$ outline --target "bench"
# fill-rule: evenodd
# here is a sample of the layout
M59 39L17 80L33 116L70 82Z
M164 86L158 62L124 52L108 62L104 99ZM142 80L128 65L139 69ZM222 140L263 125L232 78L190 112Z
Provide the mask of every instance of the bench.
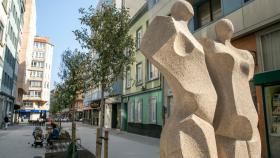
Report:
M59 139L57 140L53 140L53 143L52 148L46 148L45 158L63 158L67 156L67 151L69 144L70 146L71 140L72 139ZM80 141L78 144L77 142L77 153L78 157L85 158L95 158L95 156L89 151L83 147L82 148L81 141L80 139L76 139L76 141Z
M61 130L59 135L59 139L53 140L51 140L49 141L53 144L51 145L46 146L46 149L45 158L55 158L66 157L67 153L68 146L71 144L72 140L69 133L66 131ZM88 157L94 157L94 155L84 148L83 148L81 144L81 140L82 139L78 138L76 140L77 147L77 151L78 155L82 155L83 158L87 158L87 154L88 155L89 155Z

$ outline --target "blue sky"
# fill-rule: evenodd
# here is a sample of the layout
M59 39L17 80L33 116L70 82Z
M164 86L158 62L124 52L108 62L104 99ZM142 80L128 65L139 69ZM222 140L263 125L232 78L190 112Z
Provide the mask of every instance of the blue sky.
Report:
M82 7L87 9L91 5L96 6L97 0L36 0L37 18L37 35L41 36L45 36L49 37L54 45L54 50L52 72L52 84L51 88L54 89L54 82L58 82L59 78L57 74L58 73L61 59L61 53L68 48L73 49L80 48L79 42L75 41L75 37L72 31L76 29L80 28L80 22L78 19L80 16L78 9Z

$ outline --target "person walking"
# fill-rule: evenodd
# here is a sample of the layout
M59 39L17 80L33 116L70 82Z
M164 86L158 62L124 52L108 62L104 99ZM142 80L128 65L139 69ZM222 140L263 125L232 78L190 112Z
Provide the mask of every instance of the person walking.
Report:
M5 130L7 130L9 121L9 119L6 115L4 118L5 126Z

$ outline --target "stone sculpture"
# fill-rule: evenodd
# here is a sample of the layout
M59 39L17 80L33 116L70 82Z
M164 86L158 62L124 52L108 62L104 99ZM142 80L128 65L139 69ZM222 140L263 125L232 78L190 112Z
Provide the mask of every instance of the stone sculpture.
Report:
M228 20L223 20L216 25L217 37L221 43L216 42L208 39L201 39L199 43L187 28L188 22L192 17L194 13L191 4L183 0L177 0L171 8L171 17L163 16L157 16L151 23L143 38L140 50L161 72L165 77L173 91L174 101L173 112L166 122L161 135L160 146L160 152L161 158L216 158L247 157L256 158L260 157L260 141L257 126L258 118L251 99L248 81L252 77L254 64L252 57L247 51L237 49L230 45L230 40L234 29ZM217 55L218 61L214 62Z
M224 19L218 22L215 26L215 29L218 41L211 40L206 38L198 40L202 43L204 48L208 70L214 85L218 96L218 99L215 116L213 125L215 129L216 138L219 157L236 158L240 157L245 158L256 158L261 157L261 153L260 138L257 126L258 122L258 117L252 99L249 84L249 80L252 79L254 72L254 60L252 56L248 51L235 48L230 43L234 29L231 21Z
M188 21L190 20L194 13L191 5L185 1L178 1L173 6L171 10L171 17L157 16L151 23L142 40L141 50L146 57L163 73L173 91L174 97L174 104L173 113L167 121L161 135L161 140L160 144L161 148L161 158L183 158L190 157L197 158L202 157L217 158L217 153L214 129L212 124L216 107L217 96L205 63L205 57L202 45L195 39L187 28Z

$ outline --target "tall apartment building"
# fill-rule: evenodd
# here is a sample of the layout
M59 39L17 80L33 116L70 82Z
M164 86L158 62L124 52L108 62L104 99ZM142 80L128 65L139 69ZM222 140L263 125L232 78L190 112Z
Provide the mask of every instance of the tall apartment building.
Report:
M214 39L216 38L214 27L217 21L222 18L226 18L231 20L235 28L233 36L232 43L237 48L249 50L255 59L255 74L254 78L251 82L251 88L253 99L254 100L259 117L259 127L262 143L262 157L267 157L276 158L280 157L279 147L280 145L280 52L279 42L280 40L280 12L279 8L280 4L280 0L195 0L188 0L193 6L195 15L190 22L188 27L195 37L208 37ZM175 1L165 0L148 0L149 6L149 16L150 22L156 15L166 16L170 15L170 8ZM165 82L164 87L164 105L169 109L171 109L170 115L172 115L172 93Z
M34 40L33 48L33 52L27 52L27 56L31 56L30 62L26 63L26 73L27 89L27 93L23 97L23 105L20 111L20 116L30 120L37 120L41 114L49 111L50 98L51 70L52 66L53 46L50 41L49 38L36 36Z
M21 43L22 31L23 24L24 20L23 19L23 15L25 11L25 0L1 0L0 11L0 58L1 56L0 65L0 78L1 82L0 89L0 124L3 120L3 117L8 116L12 122L13 118L14 105L16 90L16 84L18 68L18 56Z
M19 57L19 66L18 71L16 99L15 102L16 105L21 106L23 105L23 99L22 101L23 94L27 93L27 89L28 87L26 75L27 73L26 65L31 62L32 58L31 53L33 49L34 38L36 34L36 7L35 0L26 0L26 5L25 3L26 10L24 14L24 22L22 40ZM15 114L15 121L18 121L19 112L17 110Z

